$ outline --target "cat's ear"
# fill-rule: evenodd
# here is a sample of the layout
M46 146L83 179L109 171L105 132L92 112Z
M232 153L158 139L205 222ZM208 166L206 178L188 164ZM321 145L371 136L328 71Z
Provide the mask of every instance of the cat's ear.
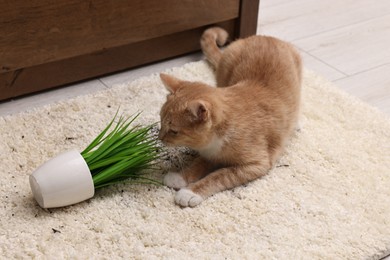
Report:
M182 81L172 76L162 73L160 73L160 77L166 89L172 94L176 92L178 88L182 85L181 83Z
M209 103L201 100L195 100L188 103L187 108L198 122L204 122L208 120L210 112L209 109Z

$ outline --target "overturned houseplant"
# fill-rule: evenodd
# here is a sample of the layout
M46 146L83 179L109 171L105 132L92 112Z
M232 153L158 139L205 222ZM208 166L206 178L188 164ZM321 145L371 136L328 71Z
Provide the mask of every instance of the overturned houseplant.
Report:
M34 196L40 206L44 208L62 207L80 202L90 198L94 196L95 189L116 183L127 181L131 183L160 183L157 181L149 178L144 175L146 169L150 169L154 164L159 156L156 137L151 131L155 124L144 126L132 126L132 124L139 114L126 118L120 116L117 121L117 113L112 120L106 127L92 142L85 150L80 153L75 150L65 152L53 158L45 163L33 172L30 176L30 185Z

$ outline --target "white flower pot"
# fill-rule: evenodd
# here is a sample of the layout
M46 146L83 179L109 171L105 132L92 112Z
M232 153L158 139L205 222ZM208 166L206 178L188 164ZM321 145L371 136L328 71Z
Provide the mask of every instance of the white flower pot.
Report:
M72 150L67 152L60 154L43 164L30 175L30 184L33 195L41 207L46 208L62 207L80 202L90 198L94 196L94 186L91 173L86 162L79 152Z

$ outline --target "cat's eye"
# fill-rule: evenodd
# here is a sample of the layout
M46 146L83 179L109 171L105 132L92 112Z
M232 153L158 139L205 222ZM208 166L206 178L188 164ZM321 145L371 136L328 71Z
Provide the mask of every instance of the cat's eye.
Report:
M178 133L178 131L170 129L169 132L169 134L173 135L177 135Z

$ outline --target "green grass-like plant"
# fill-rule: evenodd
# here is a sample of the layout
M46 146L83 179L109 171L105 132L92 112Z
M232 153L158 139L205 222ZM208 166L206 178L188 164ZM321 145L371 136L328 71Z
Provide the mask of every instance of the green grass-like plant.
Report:
M159 156L156 136L151 133L151 129L156 126L153 124L146 126L132 126L132 124L140 114L126 118L121 115L116 122L118 111L112 120L106 127L91 143L81 154L85 160L91 172L95 189L109 185L126 181L134 184L146 183L161 184L160 182L147 177L144 170L153 168Z

